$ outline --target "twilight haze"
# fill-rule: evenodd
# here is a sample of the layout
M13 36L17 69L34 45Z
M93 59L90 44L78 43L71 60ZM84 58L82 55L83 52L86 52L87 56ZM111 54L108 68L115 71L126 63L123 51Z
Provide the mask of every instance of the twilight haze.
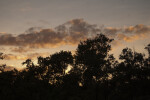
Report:
M34 59L32 60L36 62L36 57L41 56L48 56L53 53L58 52L61 50L69 50L74 52L80 40L83 40L94 36L99 33L102 33L110 37L115 39L112 45L112 52L115 53L116 58L123 48L128 47L132 48L141 53L145 53L144 47L150 42L150 0L0 0L0 52L3 52L5 56L5 60L1 61L1 63L5 63L11 66L16 66L20 68L24 67L20 64L28 58Z

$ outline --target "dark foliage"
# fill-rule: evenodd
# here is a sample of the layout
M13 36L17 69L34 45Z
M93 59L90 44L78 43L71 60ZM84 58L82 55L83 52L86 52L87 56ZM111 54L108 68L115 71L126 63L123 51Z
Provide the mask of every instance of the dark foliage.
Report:
M113 55L108 52L112 49L110 44L113 40L109 38L102 34L98 34L95 38L91 39L87 39L86 41L80 42L77 48L75 55L74 55L69 51L61 51L44 58L42 57L38 57L38 64L34 64L31 59L27 59L24 63L27 67L23 70L19 71L15 69L10 71L4 71L6 65L0 65L0 100L60 100L150 100L150 44L145 48L148 52L148 57L141 53L137 53L136 51L132 51L129 47L122 50L122 52L119 57L120 61L119 62L115 59ZM0 59L4 59L2 53L0 53Z

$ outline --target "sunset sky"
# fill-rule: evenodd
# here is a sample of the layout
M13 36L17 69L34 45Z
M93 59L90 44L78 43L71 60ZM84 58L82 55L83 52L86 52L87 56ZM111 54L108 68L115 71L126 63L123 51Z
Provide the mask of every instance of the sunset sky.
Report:
M28 58L29 58L36 62L36 57L41 56L48 56L53 53L58 52L61 50L69 50L73 52L75 51L78 43L83 40L94 37L97 33L102 33L106 35L111 38L115 39L112 45L112 53L115 53L115 57L118 57L122 49L126 47L129 47L137 51L142 53L146 53L144 49L145 46L150 43L150 0L0 0L0 52L3 52L5 56L5 60L1 61L0 63L5 63L10 66L14 66L18 68L22 68L24 67L20 64Z

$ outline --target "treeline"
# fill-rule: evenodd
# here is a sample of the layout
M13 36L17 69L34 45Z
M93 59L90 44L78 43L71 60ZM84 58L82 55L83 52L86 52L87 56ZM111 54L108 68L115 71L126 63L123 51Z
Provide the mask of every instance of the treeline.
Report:
M39 64L35 64L29 59L22 63L26 65L25 70L19 71L16 69L9 71L4 71L5 65L1 65L0 70L0 100L150 100L150 44L145 47L148 52L148 57L141 53L139 53L128 48L123 49L119 57L119 61L116 60L113 55L108 53L112 49L110 44L113 40L109 38L102 34L100 34L95 37L79 43L74 55L69 51L61 51L57 53L53 54L48 57L37 57L38 63ZM0 59L4 59L3 58L1 53Z

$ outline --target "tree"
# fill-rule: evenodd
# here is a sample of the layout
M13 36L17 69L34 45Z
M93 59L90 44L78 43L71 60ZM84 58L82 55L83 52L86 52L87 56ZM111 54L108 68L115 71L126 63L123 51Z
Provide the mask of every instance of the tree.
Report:
M6 64L1 64L0 67L0 72L4 72L4 70L6 66ZM0 53L0 59L4 60L2 59L4 59L3 53Z
M123 49L121 54L120 54L119 58L121 61L116 67L115 65L113 72L111 82L112 80L112 85L115 87L112 90L112 94L115 94L111 97L116 97L115 99L119 100L121 99L123 100L136 99L141 96L148 95L148 89L150 89L150 86L148 84L150 83L149 78L150 74L149 73L150 71L147 66L147 59L144 54L136 52L137 51L132 51L132 49L128 48L124 48L126 49Z
M149 57L150 60L150 44L149 44L144 48L148 51Z
M33 61L32 63L31 59L27 59L26 61L21 64L25 65L26 64L27 69L29 69L34 66L31 65L33 65Z
M88 39L85 41L79 43L81 44L79 44L77 49L75 58L76 62L76 63L78 66L82 66L84 70L84 75L82 76L85 76L85 80L87 78L89 80L95 79L97 81L101 79L99 78L103 78L104 74L103 72L107 70L109 67L110 66L106 66L107 62L107 59L110 55L107 53L111 50L111 46L108 44L113 41L111 40L113 39L110 39L104 35L102 34L98 34L100 35L96 35L98 36L92 39Z
M111 63L108 63L113 60L115 60L114 59L113 55L109 55L108 53L111 49L110 43L114 40L109 38L102 34L100 34L95 37L96 38L88 39L85 41L79 43L81 44L78 45L75 57L76 66L81 67L79 68L83 69L83 76L82 74L83 84L82 82L83 86L84 86L88 88L95 88L95 99L97 100L98 98L99 89L98 88L100 84L99 83L99 82L103 82L107 80L109 76L108 72L111 68ZM106 92L104 97L108 98L107 97L107 96ZM108 86L107 82L106 85L107 86Z
M38 58L38 63L39 67L41 70L44 69L43 72L46 74L43 76L43 80L44 79L51 83L52 84L57 83L55 82L62 83L61 80L62 82L62 77L65 76L66 73L65 72L68 67L68 66L73 64L73 57L70 51L61 51L57 53L55 53L53 54L48 57L45 58L41 57Z
M61 75L65 75L65 71L68 67L69 63L71 66L73 63L73 57L70 51L61 51L58 53L56 53L50 56L50 65L51 65L53 70L54 70L55 73L60 73Z

